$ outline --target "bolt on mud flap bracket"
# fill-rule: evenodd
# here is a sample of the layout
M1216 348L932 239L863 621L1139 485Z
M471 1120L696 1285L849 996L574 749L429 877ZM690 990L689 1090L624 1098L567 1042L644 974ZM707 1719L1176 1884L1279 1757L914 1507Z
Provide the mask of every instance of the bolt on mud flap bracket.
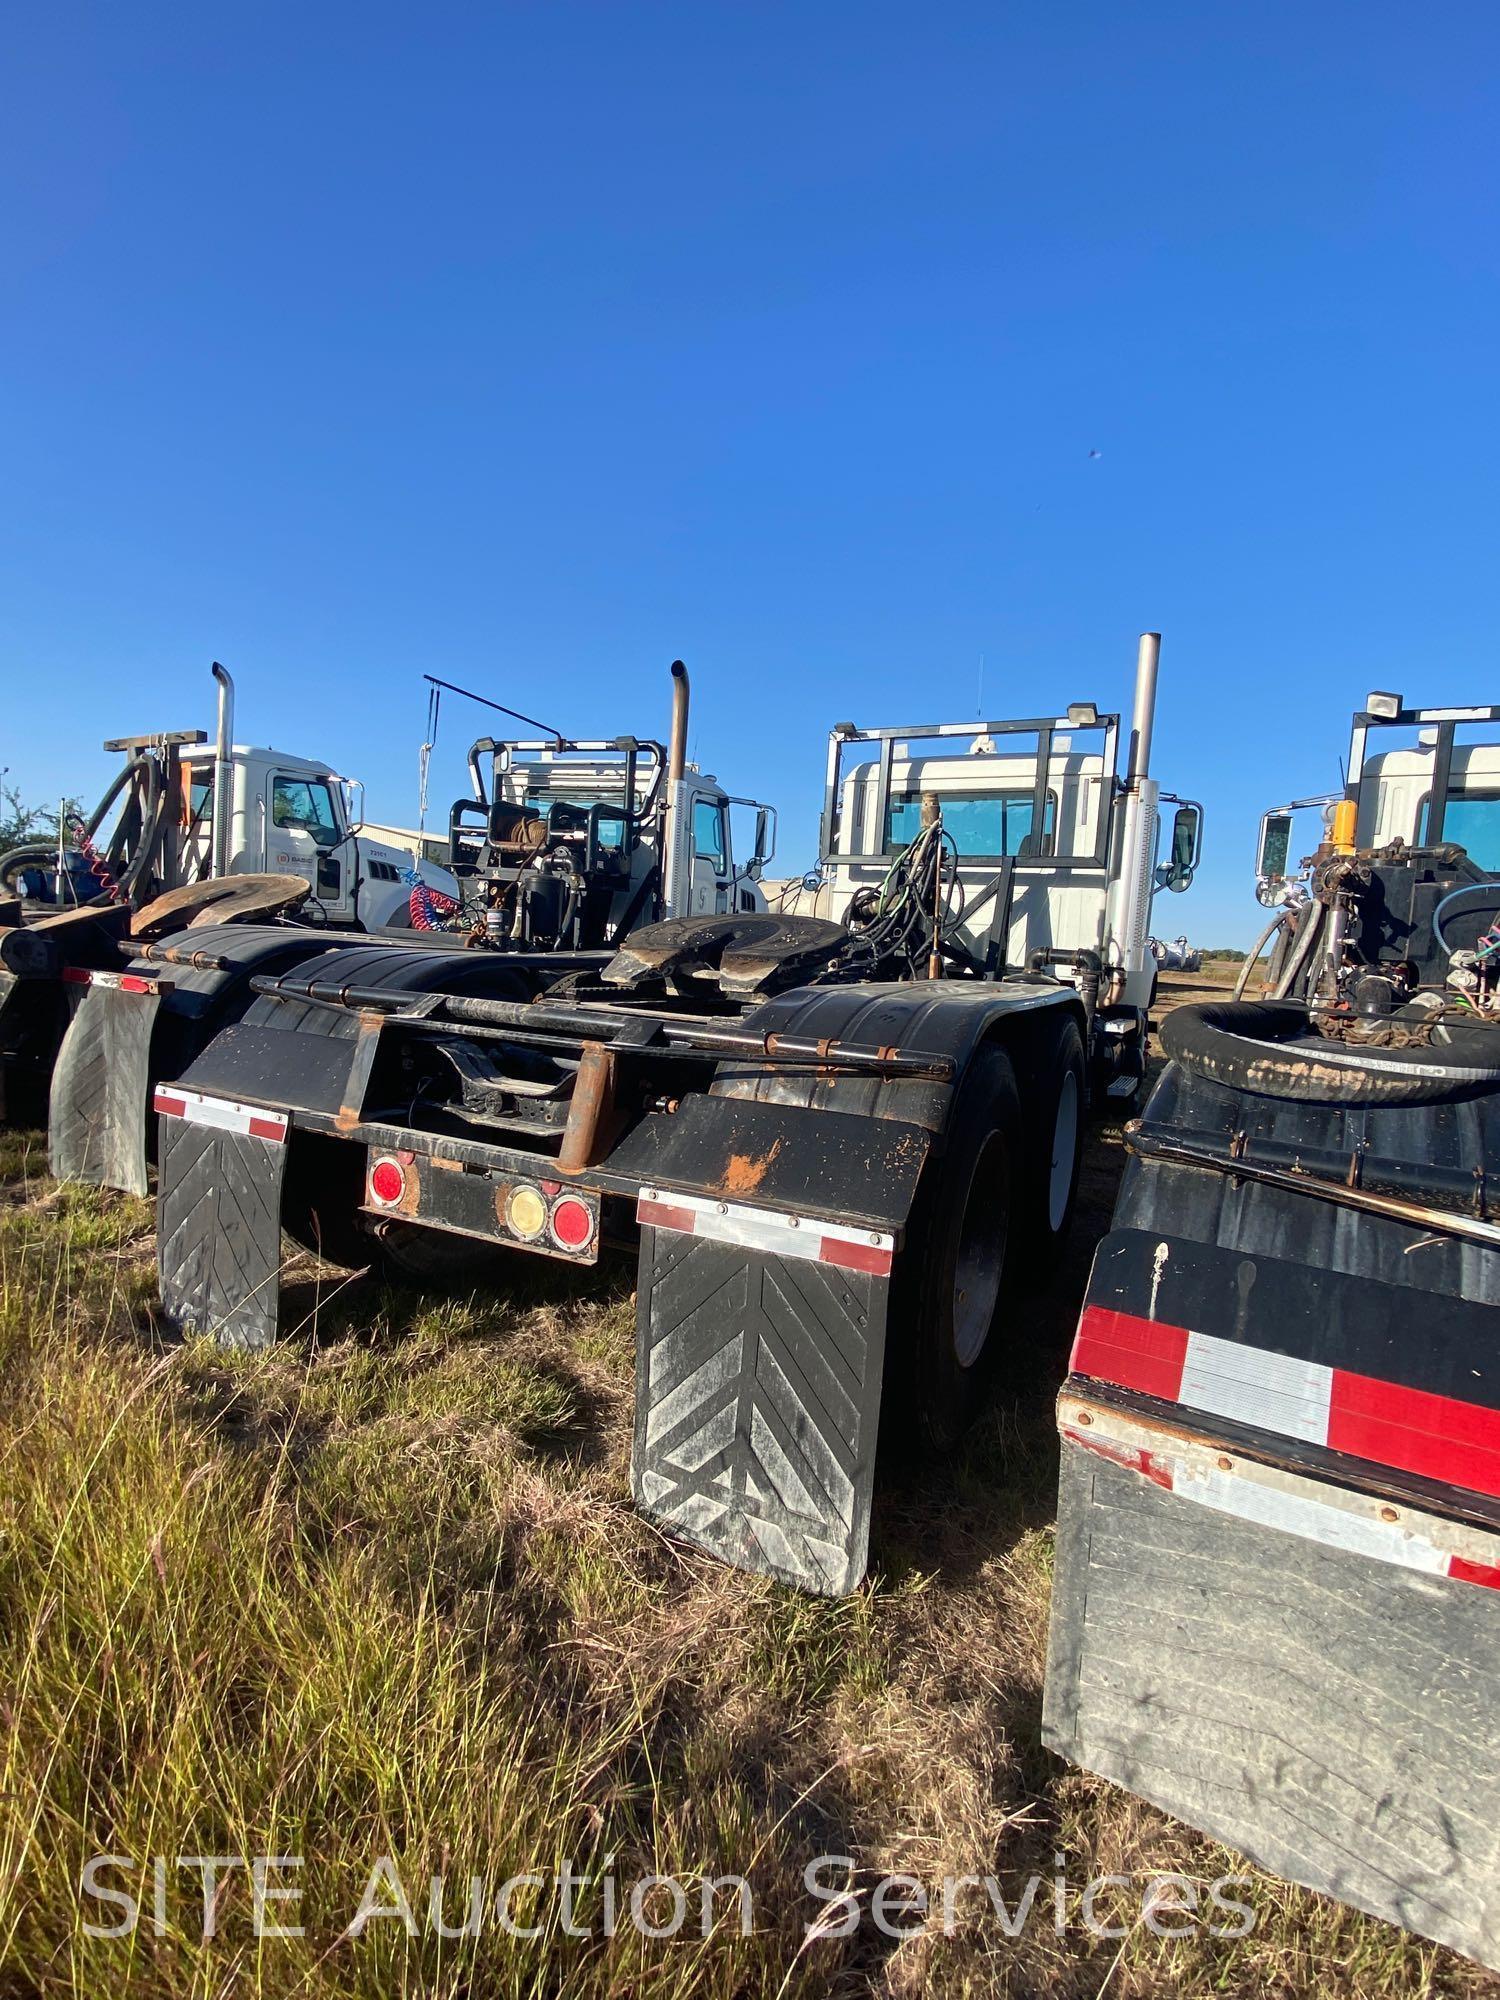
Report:
M638 1289L637 1400L631 1479L636 1503L646 1515L739 1568L771 1574L817 1594L844 1595L857 1586L866 1564L895 1232L836 1224L648 1187L637 1204L642 1231Z
M158 1259L160 1292L166 1317L184 1333L208 1334L221 1345L246 1348L269 1347L277 1334L281 1259L281 1203L289 1125L287 1115L214 1097L177 1086L159 1086L154 1097L159 1118Z

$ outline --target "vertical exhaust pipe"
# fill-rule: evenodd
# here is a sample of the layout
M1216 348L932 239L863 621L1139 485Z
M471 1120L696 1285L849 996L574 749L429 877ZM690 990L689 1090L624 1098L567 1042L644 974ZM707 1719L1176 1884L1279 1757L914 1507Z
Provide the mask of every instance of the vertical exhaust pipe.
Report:
M212 665L212 673L218 684L218 693L213 790L213 819L211 849L211 876L217 878L227 875L230 855L231 767L234 712L234 684L231 676L221 664L215 661Z
M667 780L670 785L680 782L685 773L690 690L687 670L682 660L675 660L670 669L672 680L672 714L668 748Z
M1148 955L1147 943L1153 883L1152 872L1157 834L1157 788L1149 775L1157 691L1161 634L1149 631L1140 635L1116 877L1107 896L1108 922L1114 948L1114 961L1104 998L1110 1006L1123 1000L1128 976L1144 972Z
M681 822L679 792L685 775L690 692L689 675L681 659L672 662L672 711L664 786L664 809L660 866L660 915L669 918L686 913L689 862Z
M1142 634L1139 641L1133 714L1127 768L1127 786L1133 790L1149 773L1157 689L1161 634L1148 632Z

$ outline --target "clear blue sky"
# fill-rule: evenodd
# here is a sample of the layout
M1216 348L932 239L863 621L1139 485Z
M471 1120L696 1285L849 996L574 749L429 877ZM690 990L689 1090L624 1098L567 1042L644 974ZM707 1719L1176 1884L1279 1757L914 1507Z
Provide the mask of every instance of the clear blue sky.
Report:
M367 781L372 810L411 817L427 669L473 684L582 733L665 728L665 665L680 653L694 671L698 755L736 788L780 802L788 867L810 859L827 725L972 715L981 653L990 711L1028 714L1074 697L1124 705L1138 631L1165 632L1157 775L1209 803L1211 856L1197 889L1158 910L1157 928L1221 944L1254 934L1249 851L1263 804L1335 781L1348 710L1374 685L1429 699L1497 699L1497 13L1493 5L1329 4L656 4L72 6L12 10L0 78L0 761L30 796L99 789L104 734L208 722L212 656L238 675L241 735L323 755ZM446 714L434 791L451 798L475 721Z

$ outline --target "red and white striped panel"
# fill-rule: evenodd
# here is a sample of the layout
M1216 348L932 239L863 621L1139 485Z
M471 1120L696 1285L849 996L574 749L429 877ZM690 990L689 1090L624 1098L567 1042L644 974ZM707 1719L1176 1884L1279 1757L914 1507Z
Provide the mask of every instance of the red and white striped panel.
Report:
M891 1273L895 1243L892 1233L857 1229L817 1219L679 1193L646 1188L638 1196L637 1219L640 1224L679 1231L710 1240L741 1245L779 1256L817 1262L885 1277Z
M1500 1498L1500 1411L1331 1366L1306 1361L1093 1304L1084 1307L1071 1358L1071 1372L1382 1464Z
M285 1143L291 1121L287 1114L238 1103L175 1086L158 1085L154 1095L154 1108L160 1115L244 1136L250 1136L275 1143Z
M63 969L61 977L65 983L148 995L155 994L161 989L158 979L134 974L91 970L82 967L70 966Z
M1079 1400L1065 1389L1057 1407L1060 1433L1070 1442L1136 1472L1178 1496L1235 1518L1410 1569L1500 1590L1500 1535L1404 1506L1396 1507L1375 1496L1225 1453L1105 1405Z

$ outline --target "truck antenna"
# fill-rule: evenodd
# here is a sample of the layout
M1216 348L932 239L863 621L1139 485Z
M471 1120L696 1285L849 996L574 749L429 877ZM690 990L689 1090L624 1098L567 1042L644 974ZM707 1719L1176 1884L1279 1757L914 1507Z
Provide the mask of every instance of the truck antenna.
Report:
M457 694L542 731L554 740L556 746L560 751L568 741L560 730L535 718L468 690L428 674L423 677L432 687Z

